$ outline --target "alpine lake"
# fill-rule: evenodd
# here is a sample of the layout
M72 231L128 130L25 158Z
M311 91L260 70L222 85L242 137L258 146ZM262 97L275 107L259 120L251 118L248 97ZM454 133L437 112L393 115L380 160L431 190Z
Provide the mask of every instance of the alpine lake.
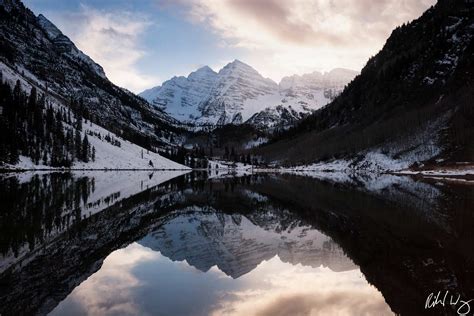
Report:
M0 174L0 315L361 315L474 315L474 185L471 181L430 179L390 175L380 175L260 173L236 175L203 172L151 171L80 171L74 172L29 172Z

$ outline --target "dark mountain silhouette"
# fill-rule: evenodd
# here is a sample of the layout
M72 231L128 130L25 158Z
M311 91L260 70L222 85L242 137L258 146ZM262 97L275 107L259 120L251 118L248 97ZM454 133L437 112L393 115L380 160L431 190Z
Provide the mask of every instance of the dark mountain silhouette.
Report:
M178 122L160 110L149 105L146 101L127 90L117 86L108 80L102 67L77 48L74 43L43 15L37 16L19 0L0 0L0 76L2 83L9 84L12 90L17 80L21 82L24 98L28 97L29 91L33 86L38 92L38 99L45 94L46 100L59 105L54 107L54 112L64 116L64 112L71 111L76 116L93 122L118 136L150 150L157 151L178 143L182 132L178 126ZM20 103L20 96L10 101L6 87L0 96L3 101L2 109L14 102ZM26 143L26 138L33 138L38 135L29 134L19 140ZM34 158L32 154L23 152L24 155ZM55 165L66 166L70 163L61 163ZM26 115L17 118L27 120ZM14 122L23 125L27 122ZM5 125L12 122L1 122ZM44 144L49 141L44 138Z
M474 157L474 124L474 88L474 46L472 39L474 35L474 2L467 0L441 0L419 18L394 30L381 51L369 60L361 72L333 102L302 121L293 128L276 137L271 144L256 151L270 160L294 163L303 163L345 157L351 157L371 151L380 151L394 159L406 159L411 155L412 161L440 158L457 161L472 161Z

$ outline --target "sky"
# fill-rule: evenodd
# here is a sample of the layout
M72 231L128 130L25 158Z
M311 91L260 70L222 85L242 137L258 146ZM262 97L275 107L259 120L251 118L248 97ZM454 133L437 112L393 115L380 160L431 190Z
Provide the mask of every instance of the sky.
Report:
M217 71L231 61L238 59L252 66L264 76L279 82L283 76L342 68L361 70L368 59L380 50L393 29L397 26L415 19L437 1L433 0L137 0L133 1L123 0L24 0L25 4L37 14L41 13L49 19L83 51L103 67L108 78L116 84L137 93L160 84L173 76L186 75L202 66L207 65Z

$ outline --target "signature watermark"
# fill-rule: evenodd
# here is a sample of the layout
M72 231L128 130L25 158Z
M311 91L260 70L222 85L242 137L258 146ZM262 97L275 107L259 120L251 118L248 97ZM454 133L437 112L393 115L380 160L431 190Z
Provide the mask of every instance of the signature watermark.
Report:
M452 307L456 310L457 314L461 316L472 315L471 301L474 308L474 299L468 299L462 298L460 294L452 293L448 290L442 291L434 292L430 293L427 298L425 304L425 309L430 309L434 308L438 306L447 307Z

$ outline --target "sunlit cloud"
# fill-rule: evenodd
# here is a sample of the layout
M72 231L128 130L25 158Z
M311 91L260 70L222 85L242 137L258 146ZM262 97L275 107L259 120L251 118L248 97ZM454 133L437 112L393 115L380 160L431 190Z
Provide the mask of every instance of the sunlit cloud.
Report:
M153 22L145 15L122 10L118 11L104 11L82 5L77 13L64 13L56 15L54 20L60 27L74 42L78 47L104 68L107 76L114 83L135 92L139 92L161 81L157 77L146 75L138 70L137 64L148 52L143 49L140 44L140 38Z
M236 279L227 275L215 265L206 272L199 271L185 261L172 261L163 255L137 243L133 243L127 247L113 252L104 261L101 269L72 291L66 299L53 311L52 315L81 315L85 314L100 315L155 315L158 307L162 314L192 314L191 311L201 311L195 314L218 315L345 315L393 315L380 292L368 283L364 276L355 265L353 269L337 272L322 266L314 267L285 263L277 256L261 262L250 272Z
M328 70L339 66L360 70L370 56L380 50L393 28L417 17L431 5L435 3L435 0L383 0L379 1L365 0L358 1L348 0L216 0L182 0L175 2L186 9L188 20L208 26L210 30L219 34L228 46L248 49L248 53L244 61L256 66L263 74L275 79L289 74L307 72L311 70ZM158 0L159 3L170 5L169 1Z
M290 265L282 262L275 256L274 258L261 264L249 274L239 279L245 286L234 291L228 291L216 308L211 314L216 315L230 314L235 315L257 315L261 316L274 315L313 315L393 315L380 292L374 287L368 284L365 278L359 269L341 272L335 272L325 267L315 268L307 267L300 265Z

